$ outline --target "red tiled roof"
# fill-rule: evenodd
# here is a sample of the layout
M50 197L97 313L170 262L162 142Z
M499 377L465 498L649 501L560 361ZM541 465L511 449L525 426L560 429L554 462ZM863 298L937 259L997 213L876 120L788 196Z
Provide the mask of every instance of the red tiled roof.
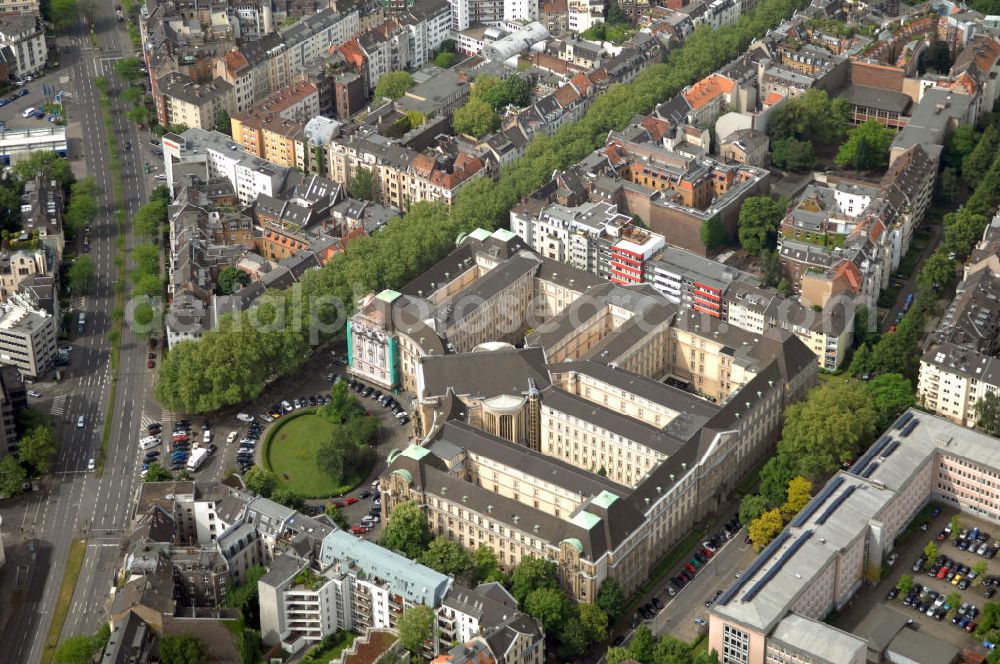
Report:
M697 110L701 108L713 100L724 94L731 93L735 86L735 81L719 74L714 73L697 82L682 94L688 102L692 109Z
M581 97L571 85L564 85L553 93L556 101L564 108L568 106Z
M777 92L772 92L768 94L763 103L763 107L768 107L773 105L781 101L785 96Z

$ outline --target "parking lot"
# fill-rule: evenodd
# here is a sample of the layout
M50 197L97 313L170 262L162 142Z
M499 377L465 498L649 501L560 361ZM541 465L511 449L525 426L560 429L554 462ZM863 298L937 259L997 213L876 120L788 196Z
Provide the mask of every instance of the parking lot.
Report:
M956 511L945 507L937 516L918 517L915 531L894 549L897 556L886 577L874 587L862 588L832 623L850 632L865 619L871 606L882 603L906 614L913 622L913 627L960 649L982 645L971 633L977 623L977 616L1000 584L1000 559L994 558L1000 550L1000 531L995 525L967 514L960 514L958 531L967 533L967 542L978 534L977 544L966 550L960 549L950 534L943 533ZM909 594L894 590L904 575L912 579L913 589ZM932 540L938 549L936 558L930 559L923 558L923 548ZM953 607L948 604L947 598L953 594L961 598ZM978 574L974 567L984 570Z

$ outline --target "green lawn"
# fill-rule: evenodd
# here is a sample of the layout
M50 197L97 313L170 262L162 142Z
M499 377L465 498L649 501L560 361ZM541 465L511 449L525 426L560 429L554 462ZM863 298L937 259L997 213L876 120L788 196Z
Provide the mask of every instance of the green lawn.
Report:
M322 441L329 439L334 425L314 411L308 412L303 411L280 419L266 438L263 452L264 464L275 474L279 487L287 488L305 498L320 498L345 493L353 488L364 479L368 469L361 469L357 477L351 477L349 482L339 485L332 483L328 476L319 469L316 463L316 455Z

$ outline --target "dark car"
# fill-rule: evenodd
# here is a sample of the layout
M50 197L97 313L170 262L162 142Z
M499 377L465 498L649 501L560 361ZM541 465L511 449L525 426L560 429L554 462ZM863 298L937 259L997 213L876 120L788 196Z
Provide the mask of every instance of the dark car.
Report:
M900 589L897 587L893 587L889 592L886 599L893 600L900 594Z
M217 450L217 445L213 444L210 444L207 449L209 455L214 455Z
M152 154L156 155L157 156L163 156L163 152L161 149L157 148L152 148L151 150Z
M652 606L658 610L662 610L663 606L662 602L657 597L653 597L651 600Z
M625 641L625 635L618 635L612 642L613 647L618 647L622 645Z
M29 89L27 88L20 88L15 94L16 97L21 97L25 96L29 94Z

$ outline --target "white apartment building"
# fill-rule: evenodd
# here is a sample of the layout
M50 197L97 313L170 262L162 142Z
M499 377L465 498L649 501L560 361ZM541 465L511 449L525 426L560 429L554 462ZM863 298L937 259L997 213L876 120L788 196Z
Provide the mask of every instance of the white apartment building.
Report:
M410 7L407 12L406 26L410 36L410 46L411 68L418 68L433 58L443 42L451 37L452 17L452 7L447 0L425 0Z
M609 274L611 258L611 245L621 237L624 230L633 228L631 216L619 213L616 205L606 202L588 202L572 208L553 203L536 213L525 205L513 208L510 214L510 230L524 240L525 244L545 257L606 278Z
M41 26L39 17L35 14L22 14L16 15L0 16L0 47L7 47L12 51L17 67L11 73L17 77L36 74L43 69L47 61L47 48L44 30Z
M276 165L246 152L242 147L228 136L219 132L192 128L179 135L167 133L162 140L165 170L172 197L174 193L174 169L183 164L207 164L209 177L225 177L232 183L242 205L250 205L260 194L275 195L282 189L290 169Z
M17 367L24 378L37 379L54 366L57 340L57 327L53 316L44 310L35 307L23 297L16 293L0 303L0 364L12 365Z
M363 631L368 628L393 628L405 608L421 604L435 608L440 605L452 582L451 578L372 543L339 530L334 530L323 538L318 558L312 562L288 554L274 560L267 575L259 581L262 638L266 644L279 644L288 651L295 652L339 630Z

